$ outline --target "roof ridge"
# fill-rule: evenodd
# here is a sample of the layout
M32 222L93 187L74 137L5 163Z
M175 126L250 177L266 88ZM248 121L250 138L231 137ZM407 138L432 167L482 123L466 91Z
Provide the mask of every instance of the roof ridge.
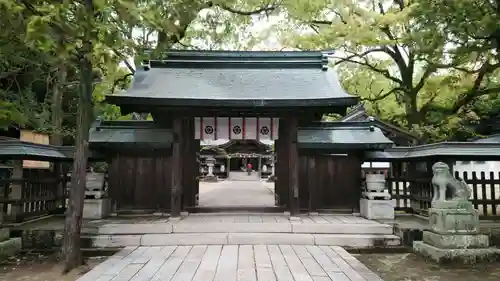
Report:
M202 57L206 58L215 57L221 58L224 57L231 58L254 57L259 57L263 58L268 57L323 57L326 53L322 51L245 51L223 50L168 50L162 54L165 57Z
M240 59L197 59L190 58L186 59L173 59L169 58L164 60L149 60L143 62L143 69L147 71L152 68L201 68L205 69L214 68L214 69L229 68L258 69L270 69L274 68L283 69L309 69L328 70L328 60L323 59L305 58L296 58L290 59L286 58L274 59L253 58L248 57Z
M143 69L148 70L151 68L302 68L316 68L326 70L328 69L328 58L327 54L320 51L220 51L168 51L159 59L152 59L143 61Z

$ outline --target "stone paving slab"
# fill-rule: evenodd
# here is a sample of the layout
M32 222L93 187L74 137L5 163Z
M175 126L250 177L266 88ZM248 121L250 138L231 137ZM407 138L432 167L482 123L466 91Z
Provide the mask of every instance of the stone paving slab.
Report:
M251 206L260 207L275 207L275 202L274 193L261 181L256 176L252 181L237 181L229 180L212 183L206 182L200 182L199 191L199 207L205 207Z
M78 281L211 281L377 281L384 281L341 247L333 246L281 245L196 245L194 246L171 246L127 247L105 261L77 280Z

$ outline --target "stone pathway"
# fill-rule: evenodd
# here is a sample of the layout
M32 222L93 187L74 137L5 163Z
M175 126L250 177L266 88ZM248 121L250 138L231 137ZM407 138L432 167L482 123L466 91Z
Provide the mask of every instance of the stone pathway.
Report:
M227 180L214 183L206 182L200 182L199 207L273 207L275 204L274 193L268 187L269 183L257 179L253 181L235 181Z
M198 245L188 246L127 247L98 266L77 280L80 281L243 281L369 281L383 281L379 277L341 247L329 246L279 245Z

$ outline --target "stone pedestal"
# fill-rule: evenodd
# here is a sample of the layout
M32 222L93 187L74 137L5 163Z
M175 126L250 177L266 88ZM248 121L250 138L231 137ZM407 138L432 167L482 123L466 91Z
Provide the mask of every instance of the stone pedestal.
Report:
M466 264L471 264L483 261L488 261L495 260L500 257L500 249L492 248L489 247L489 238L485 235L479 234L479 217L471 202L464 200L455 200L451 201L443 201L433 202L432 206L429 210L429 231L423 231L423 241L414 241L413 248L415 252L423 255L438 263L445 263L454 262Z
M217 182L218 180L219 179L215 176L213 175L211 176L206 176L203 180L203 181L210 182Z
M100 199L85 199L84 201L83 216L84 219L101 219L105 218L109 216L111 212L111 200L108 198L102 198Z
M434 203L429 210L429 226L431 231L440 234L477 234L479 231L479 216L477 212L470 201L444 201Z
M366 177L366 184L364 189L362 193L362 197L360 200L360 215L365 218L369 219L378 220L394 220L395 214L394 207L394 203L391 199L391 195L385 191L385 175L381 174L367 174Z
M395 216L393 200L376 200L365 198L361 198L360 203L360 215L365 218L377 220L378 219L389 220L393 220Z

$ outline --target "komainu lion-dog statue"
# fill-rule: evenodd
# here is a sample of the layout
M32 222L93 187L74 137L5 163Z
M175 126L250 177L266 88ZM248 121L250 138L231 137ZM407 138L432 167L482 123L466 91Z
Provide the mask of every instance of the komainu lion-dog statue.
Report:
M452 176L449 166L445 163L441 162L436 162L432 167L433 174L432 183L434 195L431 202L444 201L469 200L471 193L469 188L466 182L461 179L459 180Z

